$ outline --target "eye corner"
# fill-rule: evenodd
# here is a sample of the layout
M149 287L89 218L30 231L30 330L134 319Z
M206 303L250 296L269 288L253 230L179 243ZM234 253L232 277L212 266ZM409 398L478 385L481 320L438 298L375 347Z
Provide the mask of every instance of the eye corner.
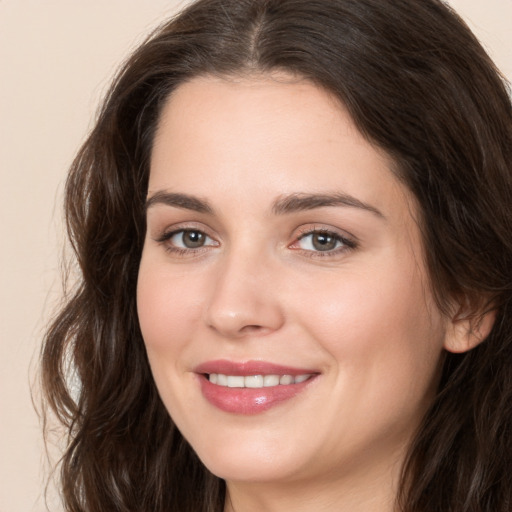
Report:
M357 247L357 243L353 237L342 233L338 230L325 226L314 225L314 226L300 228L294 240L288 247L293 250L302 251L302 253L310 257L333 257L338 256Z
M190 257L197 256L211 248L220 247L220 242L213 237L206 229L192 225L179 225L177 226L169 226L162 230L152 238L156 243L164 248L166 252L174 256L181 257Z

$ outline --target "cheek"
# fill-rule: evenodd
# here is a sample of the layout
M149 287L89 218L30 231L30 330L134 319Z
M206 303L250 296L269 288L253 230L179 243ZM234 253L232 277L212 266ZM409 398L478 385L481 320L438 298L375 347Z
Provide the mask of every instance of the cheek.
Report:
M335 372L329 373L331 394L328 399L330 406L325 414L329 416L326 424L342 425L345 418L352 418L344 427L356 444L363 446L371 439L398 438L416 427L433 397L437 386L444 332L442 323L426 304L423 287L417 276L398 273L373 279L371 275L346 275L342 285L334 287L324 286L322 291L323 299L309 300L309 308L303 310L303 327L315 335L317 341L329 355Z
M154 380L166 408L177 423L183 422L183 418L187 416L188 404L192 403L194 397L189 396L191 387L183 384L189 383L190 373L187 364L186 353L200 320L200 304L197 298L201 296L201 282L180 274L174 270L171 274L167 265L152 254L141 259L137 287L137 305L139 322Z
M165 266L143 256L140 267L137 288L137 307L141 331L150 357L153 352L162 355L174 353L186 344L200 315L200 305L198 301L201 292L198 288L201 284L199 280L188 279L176 272L170 273Z
M437 372L444 336L444 323L424 286L424 281L414 266L408 267L388 265L383 273L381 268L374 272L367 268L364 273L346 273L338 283L323 282L321 286L313 287L308 301L302 304L301 320L306 329L311 332L335 361L341 371L362 386L366 382L378 382L377 391L388 384L390 390L419 378L418 385L424 388L429 387Z

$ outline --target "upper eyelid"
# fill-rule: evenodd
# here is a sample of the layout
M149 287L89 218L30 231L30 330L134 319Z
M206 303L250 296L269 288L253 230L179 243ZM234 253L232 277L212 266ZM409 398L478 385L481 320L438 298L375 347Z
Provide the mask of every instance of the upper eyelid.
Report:
M295 250L300 250L308 254L328 257L329 255L333 257L338 254L346 252L348 250L353 250L359 248L359 240L354 236L346 231L337 228L316 224L312 227L301 226L300 230L300 234L294 237L293 242L288 247ZM328 251L318 251L293 247L296 245L304 238L318 233L324 233L333 236L341 242L342 246Z
M189 231L195 231L203 233L207 238L215 243L203 246L204 247L216 245L220 244L216 239L203 230L192 228L178 228L176 229L164 230L160 235L155 238L155 241L161 243L167 242L177 234L182 233ZM189 250L195 250L190 248Z
M199 231L212 238L214 237L213 233L214 231L210 228L201 223L193 221L186 221L182 222L178 222L166 225L163 228L157 227L153 229L148 229L148 232L154 233L154 237L158 238L182 231Z
M342 239L346 239L351 241L355 243L357 240L357 238L349 232L335 227L317 224L313 224L311 227L307 226L301 226L298 230L299 234L294 237L298 239L307 235L317 233L326 233L334 235Z
M154 238L154 241L163 246L167 252L185 257L186 255L191 256L200 254L208 250L212 247L218 247L219 243L216 239L207 234L204 230L197 229L197 228L186 227L178 228L164 230L158 237ZM207 239L214 243L206 243L203 245L196 247L182 247L178 244L171 242L172 238L180 233L184 233L188 231L194 231L203 233Z

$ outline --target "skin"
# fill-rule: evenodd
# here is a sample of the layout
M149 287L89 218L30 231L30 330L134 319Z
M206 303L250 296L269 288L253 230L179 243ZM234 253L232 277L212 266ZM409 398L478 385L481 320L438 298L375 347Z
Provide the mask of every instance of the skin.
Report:
M211 213L153 201L147 212L147 234L140 267L137 298L140 323L155 381L164 402L175 423L209 469L227 482L226 511L392 511L400 470L409 441L434 395L443 349L455 347L460 332L434 305L425 268L414 199L392 172L392 161L358 132L346 110L327 93L308 82L281 75L223 79L202 76L180 86L169 99L161 116L152 154L148 199L162 193L186 194L210 203ZM295 397L257 415L232 414L217 409L204 399L194 369L200 363L218 359L238 361L259 360L318 371L319 375ZM369 207L336 204L277 214L273 205L288 194L346 194ZM349 240L330 251L316 250L308 231L323 230ZM206 244L198 249L183 248L180 232L163 242L162 235L182 229L201 231L207 235Z

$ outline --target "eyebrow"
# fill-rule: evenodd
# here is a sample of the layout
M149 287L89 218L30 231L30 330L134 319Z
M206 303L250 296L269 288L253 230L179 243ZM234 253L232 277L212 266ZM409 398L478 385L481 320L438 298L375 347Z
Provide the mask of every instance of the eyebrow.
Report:
M385 220L385 217L377 208L358 199L350 195L344 193L322 194L302 194L298 193L285 196L278 199L274 204L272 210L276 214L283 214L314 209L324 207L340 206L358 208L370 212Z
M197 197L186 194L178 193L172 193L163 191L159 191L147 199L145 206L145 212L154 205L161 204L173 207L195 211L199 213L213 214L214 210L206 200L197 198Z
M305 211L323 207L340 206L358 208L369 212L385 220L385 216L376 208L350 195L344 193L320 194L295 193L288 195L282 196L275 201L272 207L272 212L277 215L283 215L300 211ZM163 191L159 191L147 199L145 206L146 211L154 205L161 204L173 207L190 210L200 213L210 214L214 214L214 210L207 200L190 195L181 193L174 193Z

